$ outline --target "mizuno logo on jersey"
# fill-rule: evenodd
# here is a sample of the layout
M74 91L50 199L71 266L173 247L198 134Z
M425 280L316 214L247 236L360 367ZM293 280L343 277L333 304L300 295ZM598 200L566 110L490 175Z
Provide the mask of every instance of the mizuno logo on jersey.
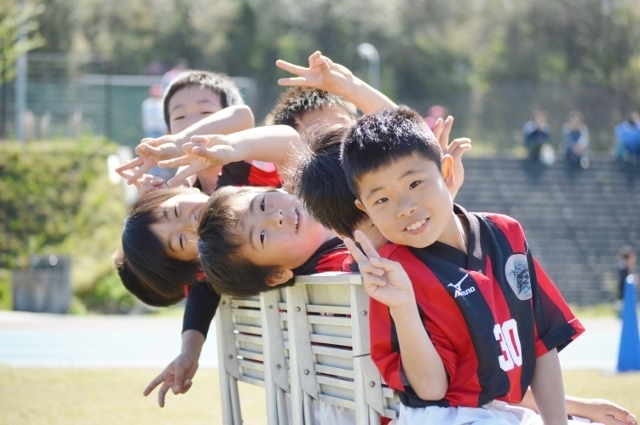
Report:
M455 288L454 298L457 298L459 296L465 296L471 293L475 292L475 287L470 287L464 290L462 290L462 282L468 277L468 273L467 273L455 284L451 283L446 286Z

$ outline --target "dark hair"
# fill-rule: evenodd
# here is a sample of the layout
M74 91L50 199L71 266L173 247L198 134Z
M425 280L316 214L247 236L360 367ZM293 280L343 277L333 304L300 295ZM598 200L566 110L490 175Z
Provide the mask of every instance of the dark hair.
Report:
M373 172L413 153L417 153L441 167L442 153L440 145L420 115L406 107L384 109L361 117L348 133L342 145L341 156L342 166L350 188L354 194L359 195L357 182L366 173Z
M177 303L184 298L184 289L178 285L174 285L170 287L165 287L157 288L134 273L128 263L123 251L119 250L114 253L112 258L120 279L127 290L145 303L152 306L161 307L172 305Z
M234 202L238 197L250 193L261 193L276 190L272 188L246 186L242 187L226 186L220 188L213 193L204 209L199 221L198 232L199 239L197 245L203 270L209 283L217 293L243 297L252 296L274 288L267 283L282 269L278 266L259 266L242 257L239 249L244 245L233 231L237 224L239 219L246 211L239 211Z
M171 189L162 189L146 193L134 202L125 221L122 237L122 256L118 252L114 257L114 263L125 287L140 300L150 305L157 306L165 306L174 304L184 297L183 285L193 285L197 280L197 274L200 269L199 260L185 261L174 259L167 254L159 237L149 227L161 219L160 205L174 196L187 193L191 193L196 189L186 188L173 188Z
M335 94L313 88L303 87L291 87L279 96L277 103L265 119L265 125L281 124L290 126L298 130L300 123L300 119L305 113L316 110L320 110L326 107L333 106L340 107L355 120L358 116L356 106L344 98Z
M340 146L350 127L343 125L337 125L312 134L309 140L310 152L301 157L295 180L295 193L304 203L307 210L319 223L343 236L353 237L353 233L357 226L367 218L367 214L357 208L354 202L356 198L349 186L340 162Z
M631 245L628 244L623 246L620 250L619 254L621 259L625 259L625 260L636 255L635 248Z
M164 117L167 128L171 128L170 123L169 103L171 99L178 91L191 86L197 86L203 89L208 89L219 95L222 109L232 105L242 105L244 102L239 90L235 84L228 76L224 74L198 70L191 70L182 73L172 82L165 93L163 103Z

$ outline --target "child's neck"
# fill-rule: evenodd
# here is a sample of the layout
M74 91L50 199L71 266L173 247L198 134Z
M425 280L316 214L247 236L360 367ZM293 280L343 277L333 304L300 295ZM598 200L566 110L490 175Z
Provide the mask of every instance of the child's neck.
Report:
M467 245L469 230L469 225L465 217L452 214L451 218L449 222L438 239L437 241L455 248L467 254Z

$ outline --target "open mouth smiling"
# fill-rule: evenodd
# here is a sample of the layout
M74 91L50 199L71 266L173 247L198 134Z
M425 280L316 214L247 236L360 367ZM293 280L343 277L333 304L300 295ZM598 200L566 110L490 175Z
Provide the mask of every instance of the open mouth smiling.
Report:
M404 231L413 232L418 230L424 227L429 219L421 219L409 225L404 228Z

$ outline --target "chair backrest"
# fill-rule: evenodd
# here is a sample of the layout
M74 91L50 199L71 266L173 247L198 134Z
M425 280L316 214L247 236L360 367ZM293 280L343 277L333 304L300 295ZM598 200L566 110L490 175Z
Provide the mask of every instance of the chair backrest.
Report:
M297 276L293 286L266 292L257 297L242 300L223 295L216 316L216 323L223 418L224 425L240 425L242 421L237 381L265 387L268 425L281 424L303 425L313 424L316 410L343 408L344 423L355 423L359 425L380 424L380 415L396 419L399 403L397 395L384 384L369 354L368 298L363 289L361 276L357 274L327 272L309 276ZM291 411L287 412L285 396L289 392L291 396Z
M287 310L286 329L289 341L291 362L290 373L293 423L312 423L311 400L318 400L326 405L343 407L355 411L355 424L380 424L380 415L397 418L398 400L394 392L382 385L380 375L370 358L369 345L368 297L364 292L361 276L357 274L332 272L297 277L294 285L286 289Z
M222 409L224 425L242 425L242 417L237 382L240 381L265 388L267 411L267 424L272 425L287 423L284 394L288 391L287 362L284 342L280 324L277 296L277 291L271 291L256 297L241 299L222 295L216 315L216 324Z

